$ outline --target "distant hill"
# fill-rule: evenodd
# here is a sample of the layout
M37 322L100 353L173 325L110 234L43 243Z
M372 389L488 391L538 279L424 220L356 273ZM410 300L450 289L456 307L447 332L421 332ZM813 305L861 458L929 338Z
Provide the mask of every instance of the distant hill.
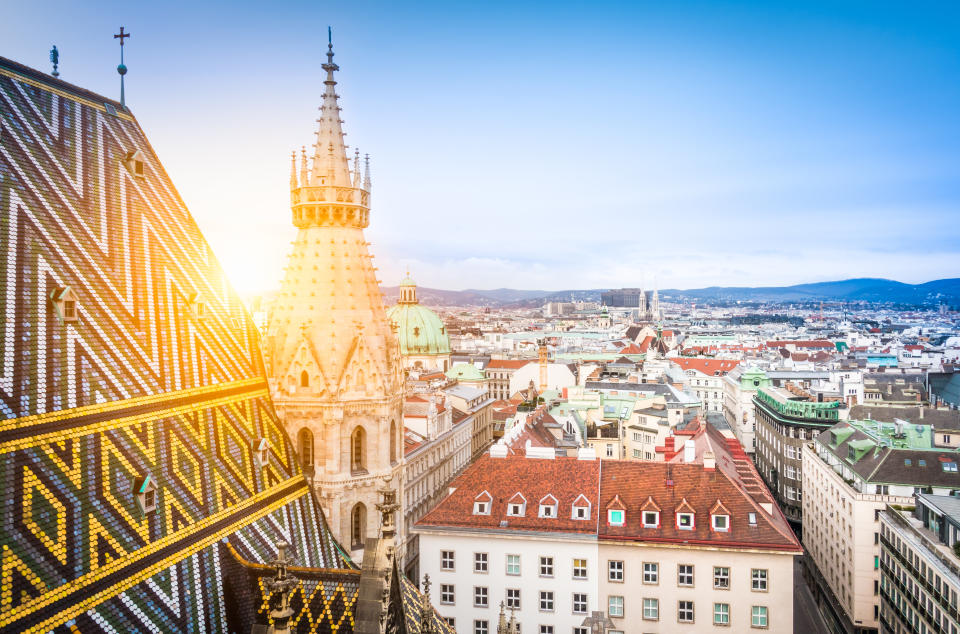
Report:
M741 300L792 302L810 300L887 302L911 304L935 304L940 302L955 303L960 301L960 278L942 279L915 285L907 284L893 280L874 278L857 278L845 280L779 287L712 287L697 289L666 289L660 293L666 297L707 300Z
M706 301L756 301L779 302L817 301L851 301L888 302L906 304L937 304L942 302L954 305L960 304L960 278L941 279L915 285L879 278L858 278L845 280L778 287L711 287L696 289L664 289L659 292L663 298ZM537 307L548 301L568 301L572 298L581 301L599 301L603 289L569 290L559 291L523 290L504 288L485 290L472 289L456 291L418 287L417 291L421 302L428 305L443 306ZM388 303L393 304L399 295L399 287L383 287Z

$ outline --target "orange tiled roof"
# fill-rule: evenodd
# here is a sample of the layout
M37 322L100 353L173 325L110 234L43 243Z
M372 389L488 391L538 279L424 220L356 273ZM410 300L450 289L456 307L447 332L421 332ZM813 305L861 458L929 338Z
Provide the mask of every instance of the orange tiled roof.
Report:
M691 358L679 357L669 359L685 370L692 369L711 376L723 375L737 366L741 360L712 359L704 358Z
M485 368L502 369L519 369L532 362L534 360L526 359L491 359Z

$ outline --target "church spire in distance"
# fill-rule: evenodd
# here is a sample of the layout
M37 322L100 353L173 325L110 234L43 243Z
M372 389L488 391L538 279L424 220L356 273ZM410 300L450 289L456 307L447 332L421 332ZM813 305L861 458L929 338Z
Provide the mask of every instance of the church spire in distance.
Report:
M336 82L334 72L340 69L333 61L334 55L332 44L332 29L328 26L328 42L327 61L321 68L326 71L325 88L318 121L319 125L316 142L314 148L312 182L308 184L316 186L322 184L346 187L351 186L344 134L341 127L340 108L335 90ZM334 182L325 182L332 176Z

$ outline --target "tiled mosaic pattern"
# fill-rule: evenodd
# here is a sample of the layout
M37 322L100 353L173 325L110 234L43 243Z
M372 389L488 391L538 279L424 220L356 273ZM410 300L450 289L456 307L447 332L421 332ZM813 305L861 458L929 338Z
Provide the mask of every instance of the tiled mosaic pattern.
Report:
M280 538L289 542L301 566L338 568L349 567L332 539L269 400L253 325L135 120L113 103L0 58L0 409L0 489L4 495L0 526L0 630L226 632L230 614L221 590L222 568L217 542L226 539L250 562L269 561ZM133 491L134 482L148 474L157 483L155 512L145 512ZM76 296L77 321L67 321L51 298L67 286ZM265 464L256 449L265 438L268 449Z

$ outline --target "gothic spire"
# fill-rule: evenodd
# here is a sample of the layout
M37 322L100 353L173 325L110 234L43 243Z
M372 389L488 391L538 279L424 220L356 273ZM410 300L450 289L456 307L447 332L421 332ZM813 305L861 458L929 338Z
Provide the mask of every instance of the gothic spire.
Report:
M369 192L371 191L371 183L370 162L370 158L369 154L365 154L365 172L364 176L363 189Z
M328 41L327 62L321 66L326 73L325 86L320 114L313 164L312 185L326 184L350 187L349 167L340 116L340 108L335 90L336 82L334 72L339 70L338 65L333 62L332 31L328 26ZM332 173L333 182L326 181Z
M298 185L296 167L296 153L294 150L291 154L291 165L290 184L291 190L295 189Z

